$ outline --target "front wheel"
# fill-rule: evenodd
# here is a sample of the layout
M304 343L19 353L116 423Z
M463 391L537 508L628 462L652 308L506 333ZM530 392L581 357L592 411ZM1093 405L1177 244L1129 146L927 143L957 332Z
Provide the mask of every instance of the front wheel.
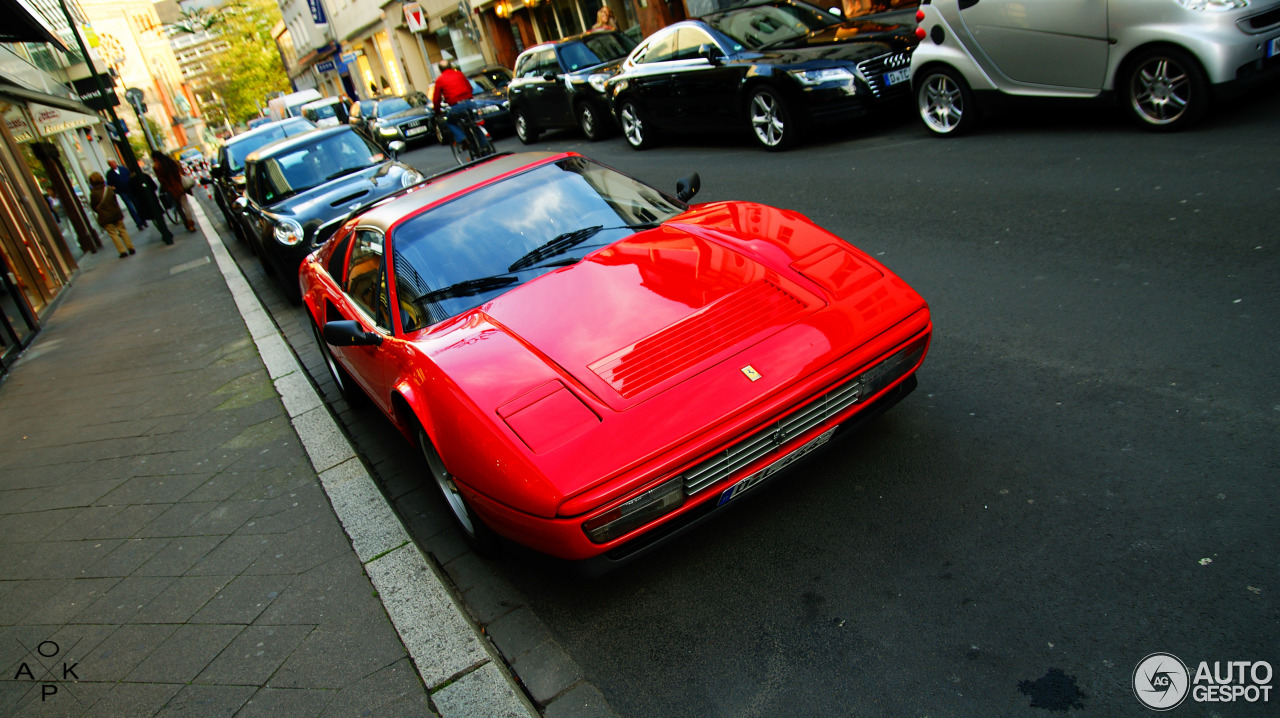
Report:
M601 139L605 136L607 128L603 121L603 115L593 103L584 101L577 109L577 116L579 127L587 140L593 142Z
M1208 82L1198 62L1187 53L1172 47L1146 50L1125 65L1128 69L1124 85L1128 107L1134 119L1148 129L1159 131L1171 131L1181 129L1199 120L1207 112L1209 101Z
M446 469L442 459L422 427L417 427L417 439L432 478L441 492L454 520L476 552L485 556L492 556L500 553L501 545L497 535L474 514L458 489L453 477Z
M536 142L540 133L539 129L532 124L524 110L513 110L513 120L515 132L520 141L524 144L529 144Z
M472 161L484 158L495 153L495 149L487 131L478 125L473 125L473 130L471 134L470 157Z
M926 127L938 136L954 136L968 131L976 124L979 114L968 85L958 73L949 68L934 67L926 70L917 83L917 102L920 116Z
M630 101L626 101L621 107L619 113L623 134L628 144L635 150L647 149L655 144L655 134L653 128L642 116L636 105Z
M356 386L348 373L337 362L319 327L315 323L311 322L314 337L327 373L336 386L339 394L348 404L353 406L362 403L365 398L363 390Z
M755 138L767 151L778 151L791 146L796 141L797 129L788 107L782 98L774 89L761 87L753 93L748 104L748 118Z

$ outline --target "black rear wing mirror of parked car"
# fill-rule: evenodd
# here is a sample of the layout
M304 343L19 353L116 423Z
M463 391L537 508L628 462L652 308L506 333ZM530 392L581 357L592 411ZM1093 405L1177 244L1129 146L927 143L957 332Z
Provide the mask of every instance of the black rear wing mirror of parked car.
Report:
M699 174L695 172L688 176L678 179L676 183L676 198L683 202L687 202L700 190L700 178Z

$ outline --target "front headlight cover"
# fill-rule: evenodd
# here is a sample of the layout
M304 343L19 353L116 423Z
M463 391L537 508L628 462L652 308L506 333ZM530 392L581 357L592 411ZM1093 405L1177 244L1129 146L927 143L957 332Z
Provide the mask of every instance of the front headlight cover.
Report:
M826 68L809 70L793 70L789 73L805 86L812 86L836 82L852 82L855 78L854 73L847 68L841 67Z
M610 75L598 73L590 75L587 79L588 83L593 89L602 94L604 94L606 90L606 84Z
M677 476L630 499L608 511L583 523L583 529L591 542L599 544L609 542L650 521L677 509L684 503L685 496L682 476Z
M423 179L423 175L413 170L407 170L401 174L401 181L402 187L409 187L417 183Z
M274 229L274 237L276 241L286 246L295 246L302 242L304 238L304 231L301 225L297 222L291 219L276 219Z
M378 128L378 133L385 137L395 136L399 134L398 128L393 127L389 127L383 126Z

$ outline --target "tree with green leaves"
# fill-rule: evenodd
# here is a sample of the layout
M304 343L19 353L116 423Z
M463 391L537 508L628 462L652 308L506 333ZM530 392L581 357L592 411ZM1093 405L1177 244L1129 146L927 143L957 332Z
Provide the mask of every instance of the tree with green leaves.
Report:
M290 91L290 84L271 32L274 25L282 20L279 7L273 0L234 0L200 17L184 18L194 31L209 29L219 32L228 41L229 47L212 58L210 75L215 78L211 87L222 99L221 105L209 105L205 107L207 121L218 125L223 119L222 114L225 107L225 118L233 124L240 124L259 115L261 106L269 94Z

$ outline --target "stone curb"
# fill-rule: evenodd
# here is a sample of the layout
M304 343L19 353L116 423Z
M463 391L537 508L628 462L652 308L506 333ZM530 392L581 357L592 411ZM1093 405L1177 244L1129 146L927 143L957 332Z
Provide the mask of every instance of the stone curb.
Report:
M409 653L442 718L472 716L538 716L490 644L471 623L437 571L411 539L309 381L198 203L192 203L198 222L239 311L336 513L396 630Z

